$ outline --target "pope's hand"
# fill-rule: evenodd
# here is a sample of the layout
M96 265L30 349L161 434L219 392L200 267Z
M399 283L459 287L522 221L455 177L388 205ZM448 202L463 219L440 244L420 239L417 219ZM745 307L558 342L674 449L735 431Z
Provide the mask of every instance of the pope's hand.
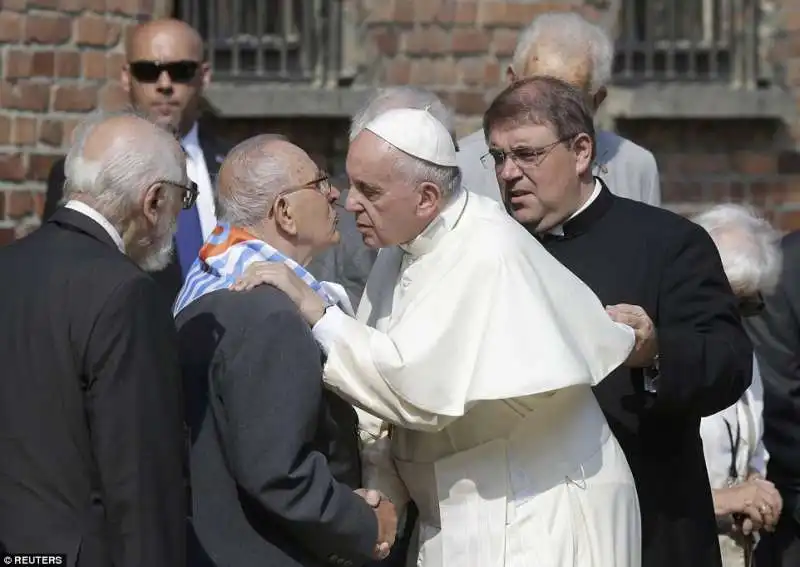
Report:
M322 316L326 307L324 302L296 273L283 263L271 262L255 262L249 266L230 288L234 291L247 291L263 284L272 285L285 293L299 309L304 317L310 325L314 325Z
M646 368L653 364L658 353L658 348L655 325L642 307L625 304L618 304L611 306L607 306L606 310L610 317L616 322L624 324L632 328L635 334L635 346L624 364L629 367L636 368Z

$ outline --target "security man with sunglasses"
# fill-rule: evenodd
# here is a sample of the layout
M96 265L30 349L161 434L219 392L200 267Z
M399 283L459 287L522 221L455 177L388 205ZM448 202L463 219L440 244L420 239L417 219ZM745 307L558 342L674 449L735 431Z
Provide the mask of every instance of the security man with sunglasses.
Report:
M202 94L210 81L210 68L203 55L203 41L199 34L185 22L170 19L148 21L135 28L126 47L127 61L121 71L121 82L132 106L155 123L175 133L186 153L188 177L199 187L195 206L180 213L175 241L175 254L167 267L153 274L170 301L174 299L201 246L216 225L214 206L214 180L229 146L223 143L198 124ZM62 203L64 179L64 161L60 160L53 165L48 180L43 220L47 220Z

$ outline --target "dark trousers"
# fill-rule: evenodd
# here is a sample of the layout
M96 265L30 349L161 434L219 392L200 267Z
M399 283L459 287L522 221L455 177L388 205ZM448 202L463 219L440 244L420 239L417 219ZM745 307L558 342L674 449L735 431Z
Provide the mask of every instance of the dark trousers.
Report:
M782 487L776 482L777 487L784 501L781 517L774 533L761 532L761 540L756 549L756 567L800 567L800 494L795 488L789 489Z

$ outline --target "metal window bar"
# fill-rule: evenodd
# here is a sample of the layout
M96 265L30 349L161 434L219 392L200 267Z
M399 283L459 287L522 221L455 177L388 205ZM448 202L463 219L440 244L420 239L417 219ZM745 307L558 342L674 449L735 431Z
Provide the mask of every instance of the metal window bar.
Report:
M622 84L629 83L672 81L728 83L735 88L752 89L757 88L759 76L769 76L762 70L766 62L760 61L758 38L760 19L759 0L622 0L620 35L617 42L617 53L615 63L615 81Z
M216 81L252 81L303 82L322 87L334 87L338 84L341 67L342 15L342 0L176 0L175 15L197 29L205 41L208 59L211 64Z

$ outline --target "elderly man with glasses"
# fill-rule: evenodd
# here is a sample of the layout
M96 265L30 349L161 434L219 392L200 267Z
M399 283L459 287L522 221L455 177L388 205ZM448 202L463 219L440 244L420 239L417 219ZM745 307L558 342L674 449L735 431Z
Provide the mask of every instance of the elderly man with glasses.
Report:
M79 128L66 160L67 202L39 231L0 250L3 266L15 275L3 279L0 307L3 339L0 343L3 368L0 390L0 550L10 553L68 553L65 564L93 566L126 565L173 567L184 565L185 499L183 472L184 427L176 338L168 304L146 271L159 270L170 261L177 215L195 201L196 189L186 176L184 154L172 135L139 116L124 114L94 117Z
M220 169L217 206L220 222L200 252L174 305L187 400L187 420L191 431L190 472L193 497L189 565L285 566L358 565L387 555L396 533L396 516L392 503L359 489L361 482L356 413L348 403L322 388L322 354L301 314L283 292L267 286L239 294L229 289L239 275L255 261L285 264L326 302L348 304L344 290L316 280L305 268L312 257L338 242L337 213L333 206L340 194L304 151L277 136L264 135L246 140L233 149Z
M184 22L172 19L159 19L143 23L135 28L126 45L126 62L121 69L121 83L128 96L129 104L153 122L175 134L186 152L188 177L197 184L196 203L181 212L175 237L175 252L162 270L153 274L168 300L173 301L202 245L216 225L213 183L222 160L229 147L219 139L204 125L198 125L203 92L210 82L211 73L209 65L205 60L203 42L198 32ZM60 160L54 163L48 178L46 199L43 216L46 221L61 204L64 184L64 162Z

